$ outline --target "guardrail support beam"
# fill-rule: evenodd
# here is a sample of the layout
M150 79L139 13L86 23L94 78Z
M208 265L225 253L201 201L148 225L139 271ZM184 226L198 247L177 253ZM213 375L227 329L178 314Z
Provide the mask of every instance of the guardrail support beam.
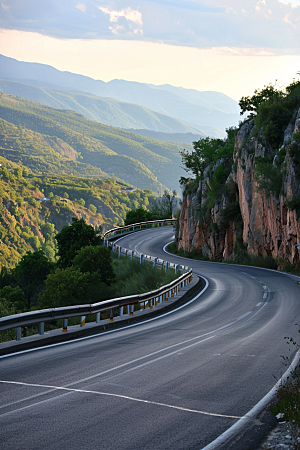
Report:
M39 325L39 333L40 335L44 335L44 322L40 322Z
M16 340L19 341L21 340L21 327L17 327L16 330Z
M96 315L96 323L100 323L100 312L97 312Z
M63 319L63 326L62 331L64 332L68 332L68 319L66 318L67 319Z

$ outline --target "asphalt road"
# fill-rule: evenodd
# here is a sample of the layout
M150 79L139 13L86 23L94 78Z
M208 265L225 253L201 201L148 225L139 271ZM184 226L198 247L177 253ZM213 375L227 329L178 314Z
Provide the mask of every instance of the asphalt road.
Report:
M290 352L284 336L297 336L300 313L300 286L295 284L295 278L277 272L247 267L189 260L195 274L203 275L210 282L207 290L196 300L180 310L148 322L51 347L0 358L0 387L1 393L0 416L0 449L98 449L155 450L202 449L232 425L255 405L273 386L285 369L281 355L289 357L293 355L294 347ZM165 258L161 244L171 241L172 227L165 227L129 235L122 239L122 246ZM179 262L179 258L168 256L169 261Z

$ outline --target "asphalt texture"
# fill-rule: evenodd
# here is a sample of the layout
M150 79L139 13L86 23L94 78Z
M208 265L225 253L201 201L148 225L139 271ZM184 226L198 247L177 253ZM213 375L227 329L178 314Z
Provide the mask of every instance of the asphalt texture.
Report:
M168 450L204 448L245 414L271 389L286 369L281 355L291 359L295 351L286 343L285 336L297 338L300 313L300 286L295 284L296 278L278 272L243 266L229 265L189 260L188 264L210 283L206 291L196 299L180 309L134 326L127 326L64 344L12 355L0 359L0 380L1 400L0 409L1 449L54 449L61 447L76 449ZM174 256L166 256L161 247L172 239L172 227L164 227L129 235L121 240L123 246L175 262L184 261ZM250 431L246 430L247 438L239 441L239 436L225 448L255 449L258 440L253 438L266 421L262 417L254 420Z

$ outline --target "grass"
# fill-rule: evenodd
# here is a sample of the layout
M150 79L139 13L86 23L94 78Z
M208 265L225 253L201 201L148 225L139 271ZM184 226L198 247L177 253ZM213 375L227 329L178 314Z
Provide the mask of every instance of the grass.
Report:
M300 366L297 366L296 368L287 379L287 383L280 385L277 391L275 401L268 409L274 416L281 415L281 420L288 421L291 426L293 445L294 450L300 450ZM299 349L299 346L293 338L285 338L291 346L295 346ZM289 357L283 357L286 365L289 365Z

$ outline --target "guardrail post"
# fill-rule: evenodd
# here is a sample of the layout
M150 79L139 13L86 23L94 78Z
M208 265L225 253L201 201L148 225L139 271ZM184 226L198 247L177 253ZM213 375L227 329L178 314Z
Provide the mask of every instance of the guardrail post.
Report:
M131 252L131 260L133 260L134 251L132 249Z
M149 306L150 304L149 309L153 309L153 300L152 298L149 302Z
M96 323L100 323L100 312L97 312L96 315Z
M178 266L180 265L176 264L175 265L175 275L178 271Z
M142 264L143 256L145 255L141 254L140 255L140 264Z
M103 241L103 245L106 246L106 240L104 236Z
M130 315L133 316L134 314L134 305L131 305L130 308Z
M113 309L111 307L110 311L110 315L109 319L110 321L114 321L113 313Z
M16 327L16 340L19 341L21 340L21 327Z
M121 246L118 246L118 258L120 258L121 252Z
M167 272L168 268L168 263L169 262L165 261L165 272Z
M153 267L156 267L157 259L157 257L154 258Z
M123 315L123 311L124 307L122 305L120 308L120 314L119 312L121 318Z
M81 316L80 322L80 326L83 327L85 325L86 317L87 316Z
M39 325L39 333L40 335L44 335L44 322L40 322Z
M63 332L67 332L68 330L68 319L66 318L67 319L63 319L63 326L62 330Z

